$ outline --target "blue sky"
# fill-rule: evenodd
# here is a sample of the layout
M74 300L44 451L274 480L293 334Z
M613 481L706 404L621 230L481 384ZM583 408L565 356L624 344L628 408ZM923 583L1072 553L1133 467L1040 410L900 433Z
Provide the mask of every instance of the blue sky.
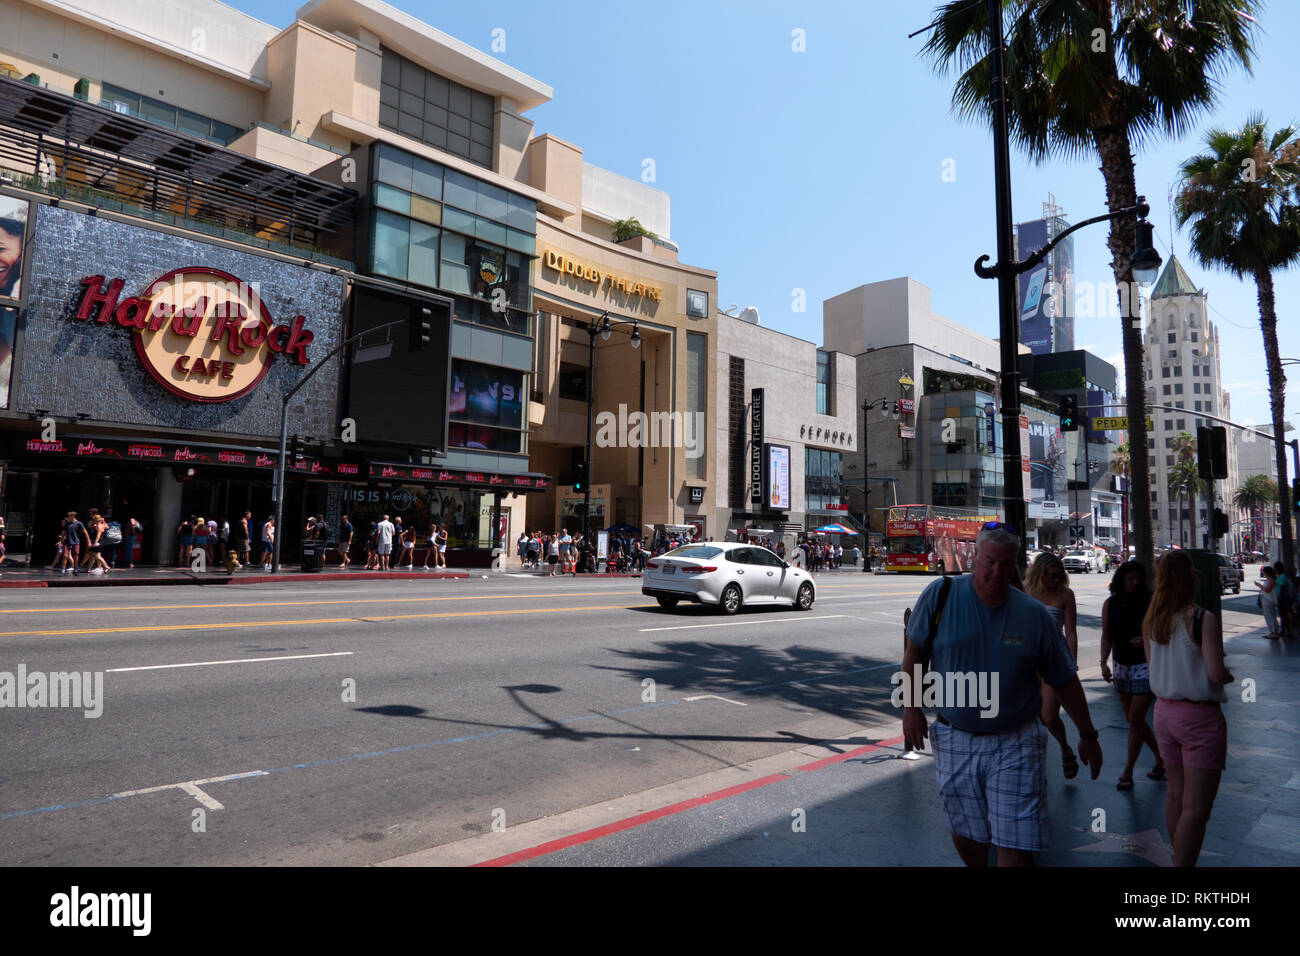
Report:
M640 179L645 158L654 159L656 186L672 196L672 238L681 248L681 261L718 271L720 305L757 306L765 326L821 342L821 301L860 284L907 274L932 288L934 311L992 337L997 335L996 283L976 277L971 266L978 255L996 253L991 135L981 126L960 121L950 111L951 79L937 77L918 55L924 39L906 36L931 21L930 0L823 3L707 2L608 3L567 0L479 3L400 0L398 8L485 52L492 52L493 30L504 30L505 50L494 56L553 87L554 100L527 113L537 127L583 147L586 161ZM1252 112L1262 111L1272 128L1300 121L1291 39L1300 33L1300 4L1271 0L1259 21L1253 76L1239 70L1224 76L1219 104L1181 141L1162 140L1136 152L1138 192L1147 195L1162 257L1171 249L1169 194L1179 163L1202 149L1201 132L1212 126L1235 128ZM1255 285L1195 264L1183 235L1174 233L1171 245L1196 283L1208 292L1211 319L1220 327L1223 375L1236 421L1264 423L1270 419ZM1012 182L1014 221L1036 220L1050 191L1072 223L1105 212L1103 181L1094 158L1034 165L1013 152ZM1274 276L1282 356L1300 357L1300 268ZM1077 282L1112 282L1104 224L1075 233ZM1117 362L1121 355L1119 318L1079 316L1075 344ZM234 6L277 26L289 25L300 4L275 0L234 0ZM1287 389L1288 418L1300 404L1300 369ZM806 312L793 309L798 289L806 291ZM795 52L795 30L803 31L805 51ZM946 159L956 174L953 182L942 179Z

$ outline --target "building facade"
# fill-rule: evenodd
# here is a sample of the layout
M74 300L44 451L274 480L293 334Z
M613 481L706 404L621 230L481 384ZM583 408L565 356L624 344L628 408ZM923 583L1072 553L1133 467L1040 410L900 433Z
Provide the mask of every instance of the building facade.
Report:
M1031 426L1031 482L1030 517L1040 519L1039 546L1062 547L1082 541L1115 550L1123 548L1124 503L1111 464L1114 449L1125 433L1092 428L1093 420L1123 415L1117 394L1117 372L1113 364L1085 350L1071 350L1023 357L1021 365L1022 380L1055 408L1066 395L1075 399L1080 416L1077 431L1047 430L1040 435L1040 426Z
M865 436L866 467L859 460L846 463L846 483L850 489L850 510L862 512L863 471L870 491L870 520L873 538L883 533L888 506L898 504L929 504L953 514L1005 515L1003 442L998 383L1000 356L998 343L932 312L929 288L907 277L862 285L823 302L824 348L854 356L860 402L886 401L889 407L859 414L858 433ZM1023 388L1021 404L1025 431L1040 438L1060 434L1056 407ZM1033 540L1046 518L1032 514L1027 531ZM1023 449L1022 469L1028 465L1032 442ZM1030 353L1021 345L1022 359Z
M756 529L789 537L791 545L798 536L830 524L842 524L854 530L860 528L861 514L850 515L846 482L849 464L860 459L855 361L850 355L816 348L816 344L760 326L756 320L717 313L718 359L714 370L716 393L727 398L712 430L717 483L708 497L715 537ZM859 542L849 535L834 539L850 548Z
M1191 498L1184 486L1171 487L1170 476L1179 464L1175 438L1184 432L1195 440L1198 428L1218 424L1197 414L1201 412L1225 419L1231 419L1230 396L1221 384L1219 330L1208 318L1207 296L1197 288L1176 257L1172 255L1150 295L1145 328L1145 364L1148 404L1169 406L1164 409L1152 408L1153 425L1147 451L1152 480L1151 495L1153 532L1156 546L1208 547L1211 514L1204 494L1197 494L1194 513ZM1217 505L1230 515L1230 524L1243 518L1223 500L1224 491L1238 486L1236 441L1228 441L1228 480L1214 482Z
M553 486L555 475L571 482L587 430L572 395L584 389L592 325L609 314L620 334L595 338L594 415L641 414L668 425L652 437L598 434L590 467L604 504L595 526L708 520L703 490L713 484L709 426L717 417L714 385L716 274L678 262L664 193L583 162L580 148L535 130L527 112L551 99L550 87L391 7L372 0L318 0L301 8L290 26L278 28L211 0L179 0L161 18L149 3L23 0L0 8L0 67L6 98L0 121L2 181L15 204L32 203L29 278L4 317L31 339L9 333L15 398L2 422L22 447L45 410L97 435L129 424L190 445L239 439L257 462L275 461L279 401L298 381L275 364L256 388L222 401L122 388L162 416L129 415L109 400L61 402L36 350L56 342L55 362L96 352L85 326L45 327L72 308L49 263L88 236L87 252L123 241L108 221L147 232L129 238L152 256L114 271L99 252L82 256L127 298L162 274L199 267L260 283L269 309L317 317L309 362L365 332L289 404L291 454L288 509L349 513L360 530L385 513L403 515L422 537L437 523L450 532L453 557L481 564L521 530L572 524L574 498ZM130 494L150 501L151 557L165 559L180 512L266 511L271 493L264 474L241 492L208 483L203 460L178 495L155 475ZM10 527L48 526L30 461L11 453ZM616 222L635 217L660 238L617 235ZM118 493L99 488L81 497L117 512ZM67 498L46 479L50 500Z

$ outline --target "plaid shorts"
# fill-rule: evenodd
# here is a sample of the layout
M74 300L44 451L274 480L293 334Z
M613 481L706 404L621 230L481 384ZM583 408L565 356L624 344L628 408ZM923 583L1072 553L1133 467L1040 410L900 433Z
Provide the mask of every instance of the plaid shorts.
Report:
M1036 717L1016 730L1001 734L974 735L935 721L930 728L939 788L951 832L975 841L1009 849L1040 851L1048 846L1045 764L1047 729Z

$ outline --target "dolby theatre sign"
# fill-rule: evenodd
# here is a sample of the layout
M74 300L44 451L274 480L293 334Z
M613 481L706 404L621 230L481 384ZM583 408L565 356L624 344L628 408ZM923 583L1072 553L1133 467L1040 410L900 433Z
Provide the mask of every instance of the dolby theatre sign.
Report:
M98 275L81 278L82 290L73 321L116 326L131 335L136 353L150 376L169 392L195 402L222 403L250 393L262 381L277 354L300 367L309 365L308 349L314 334L305 328L305 317L299 314L285 324L276 324L258 293L257 283L249 284L228 273L207 267L189 267L165 273L136 295L123 296L125 280Z

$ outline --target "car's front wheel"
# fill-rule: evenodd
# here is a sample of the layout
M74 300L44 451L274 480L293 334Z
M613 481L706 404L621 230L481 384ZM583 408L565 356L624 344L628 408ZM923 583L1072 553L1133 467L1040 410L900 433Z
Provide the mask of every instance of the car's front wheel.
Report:
M797 593L796 604L797 610L806 611L811 609L814 598L813 586L809 582L804 582L799 588Z
M740 587L733 583L726 586L721 594L718 607L721 613L728 615L735 615L742 604L742 595Z
M674 597L661 596L657 596L657 601L660 607L667 608L673 608L679 603L679 599Z

